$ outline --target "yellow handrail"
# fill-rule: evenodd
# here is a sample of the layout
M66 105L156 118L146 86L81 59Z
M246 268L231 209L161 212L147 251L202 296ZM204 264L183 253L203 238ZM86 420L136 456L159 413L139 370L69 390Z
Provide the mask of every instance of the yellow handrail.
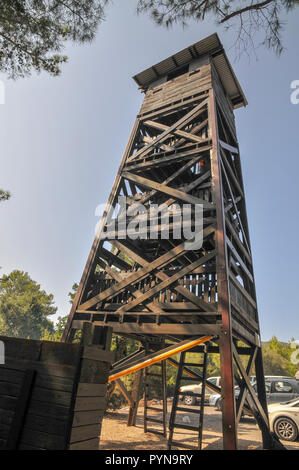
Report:
M193 340L183 345L178 346L170 351L165 352L160 354L154 358L149 359L142 362L136 365L129 367L129 368L115 374L112 374L107 381L111 382L124 376L138 371L143 369L156 363L164 360L171 356L188 350L200 344L210 341L214 336L207 336L196 340Z

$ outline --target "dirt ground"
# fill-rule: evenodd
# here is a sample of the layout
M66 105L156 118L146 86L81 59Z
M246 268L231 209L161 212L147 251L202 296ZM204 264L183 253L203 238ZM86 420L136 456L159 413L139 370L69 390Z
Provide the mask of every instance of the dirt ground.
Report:
M143 426L143 407L139 406L136 427L127 427L128 408L123 408L114 412L108 412L103 421L100 448L103 450L167 450L167 439L151 433L144 433ZM221 413L214 408L207 406L205 408L203 440L203 449L210 450L217 450L222 448ZM262 448L261 433L253 418L246 417L241 420L238 432L238 449L254 450ZM192 431L179 429L175 431L174 439L179 442L185 442L196 447L196 434ZM194 413L180 412L177 416L177 423L184 423L195 427L199 416ZM283 442L288 449L299 450L299 441L292 443ZM161 430L158 424L149 423L149 427L157 430ZM163 416L158 412L153 412L152 416L157 419ZM171 409L171 402L168 405L169 413ZM195 410L197 407L189 407ZM158 404L153 405L158 408Z

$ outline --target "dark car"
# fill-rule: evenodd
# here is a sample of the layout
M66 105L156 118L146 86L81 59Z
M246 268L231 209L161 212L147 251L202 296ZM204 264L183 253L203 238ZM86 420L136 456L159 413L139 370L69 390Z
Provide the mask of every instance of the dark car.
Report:
M267 402L270 404L275 403L279 403L291 400L295 398L299 397L299 381L292 377L277 376L265 376L265 382L267 398Z
M299 380L292 377L282 376L265 376L265 384L267 399L268 404L280 403L288 401L293 399L299 397ZM219 395L217 400L215 394L214 403L209 402L214 405L219 411L222 410L222 399L220 395ZM235 388L235 393L236 399L238 398L240 391L239 387L237 385ZM257 387L255 383L253 383L253 387L257 392Z

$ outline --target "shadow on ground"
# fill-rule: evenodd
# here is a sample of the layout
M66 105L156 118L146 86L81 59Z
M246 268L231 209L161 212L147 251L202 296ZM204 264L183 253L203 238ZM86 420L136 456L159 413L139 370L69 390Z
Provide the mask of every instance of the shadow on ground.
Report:
M127 427L128 407L115 412L109 412L105 415L102 428L100 449L105 450L167 450L167 439L162 436L158 436L150 433L144 433L143 420L143 409L141 406L138 412L136 426L132 427ZM221 414L213 408L206 407L204 421L203 444L203 449L208 450L218 450L223 448ZM246 417L241 420L238 431L238 448L241 450L253 450L262 449L262 444L261 433L253 418ZM188 430L176 429L174 437L174 440L181 443L183 449L184 442L194 446L195 451L197 448L198 438L196 433ZM186 413L179 413L177 417L177 422L181 423L187 420L188 425L196 426L198 415ZM288 449L299 450L299 442L293 443L284 443ZM154 423L149 423L150 428L161 431L163 427ZM156 419L162 419L162 413L155 412L151 415ZM167 417L169 421L170 412Z

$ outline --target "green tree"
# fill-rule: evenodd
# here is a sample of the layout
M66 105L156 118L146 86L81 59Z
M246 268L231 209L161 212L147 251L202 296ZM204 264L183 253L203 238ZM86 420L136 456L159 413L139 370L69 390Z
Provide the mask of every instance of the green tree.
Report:
M62 336L68 319L68 315L62 317L60 316L59 315L58 320L54 327L53 331L45 330L43 335L41 339L47 341L57 341L57 342L61 341ZM72 287L72 290L68 293L69 301L72 304L78 288L78 284L74 283ZM80 338L79 332L77 332L75 337L78 341L79 336Z
M60 342L66 325L66 322L68 318L68 316L63 316L65 317L58 317L58 320L53 329L54 330L45 329L41 339L45 341L53 341Z
M288 365L288 360L279 354L277 351L266 348L267 349L263 352L263 356L264 370L265 375L289 375Z
M66 41L70 40L77 43L83 43L93 40L99 23L104 19L104 9L108 0L7 0L1 2L0 13L0 71L6 73L11 78L28 76L34 71L39 72L43 70L55 76L61 72L60 67L68 58L62 54Z
M18 270L14 270L8 275L4 275L0 280L0 331L1 335L24 338L39 339L43 336L46 330L50 333L54 332L54 328L53 323L47 318L56 313L56 308L53 303L53 295L48 293L41 289L40 285L31 279L27 273Z
M45 71L54 76L61 72L61 65L68 60L63 51L67 39L77 43L85 43L94 39L98 26L104 19L105 8L111 0L8 0L1 2L0 13L0 71L5 73L12 78L28 76L34 71L38 72ZM299 5L299 0L270 0L258 1L246 0L242 1L238 0L229 1L225 0L137 0L137 13L149 13L156 23L169 26L176 22L185 25L191 20L204 21L208 15L212 16L218 24L222 24L229 28L234 27L237 32L236 44L242 49L248 50L249 44L255 45L257 40L280 53L283 49L281 38L281 34L284 21L284 14Z
M262 1L244 0L245 1L235 0L230 1L224 0L138 0L138 4L137 9L139 13L144 12L148 12L155 22L160 25L170 26L174 23L180 23L185 25L191 20L204 21L208 15L212 16L218 24L226 25L227 29L234 28L237 32L236 45L242 50L248 50L249 45L255 45L256 39L261 41L261 43L273 49L280 55L283 49L281 38L281 34L284 21L284 14L290 11L299 5L299 0L266 0Z
M70 291L68 295L69 298L69 302L72 304L74 300L78 287L79 287L77 283L74 283L72 287L71 293Z
M278 340L276 336L273 336L269 342L263 344L263 358L265 370L265 375L275 375L279 374L288 375L294 376L297 369L297 365L292 363L291 356L294 350L291 345L291 342L285 343Z
M8 191L7 191L0 189L0 202L8 200L11 196L10 192Z

